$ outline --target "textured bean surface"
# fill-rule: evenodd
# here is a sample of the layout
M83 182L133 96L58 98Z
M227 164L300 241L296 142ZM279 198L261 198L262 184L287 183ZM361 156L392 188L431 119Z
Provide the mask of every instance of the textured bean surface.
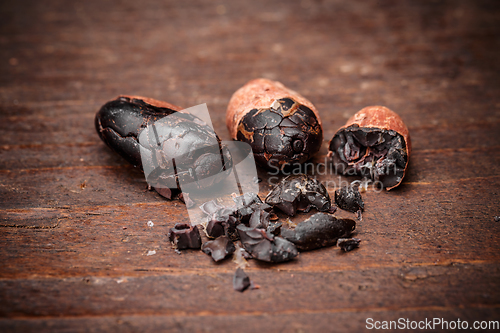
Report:
M311 102L296 92L289 89L279 82L261 78L251 80L233 94L228 105L226 115L226 124L232 138L249 144L252 148L257 164L264 168L279 170L287 165L300 164L311 158L320 149L323 138L323 130L319 113Z
M305 162L310 158L318 151L323 139L322 130L313 111L306 106L299 104L290 98L279 99L275 109L271 108L267 109L252 109L242 118L238 126L237 139L250 144L252 148L256 162L261 166L269 168L280 168L285 164Z

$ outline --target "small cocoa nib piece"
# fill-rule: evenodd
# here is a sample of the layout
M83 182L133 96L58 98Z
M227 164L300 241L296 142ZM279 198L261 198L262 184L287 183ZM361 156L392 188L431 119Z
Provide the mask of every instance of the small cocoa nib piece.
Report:
M249 227L254 228L267 228L269 225L270 221L269 216L270 214L264 210L260 209L256 209L252 214L249 220Z
M256 210L263 210L267 212L270 212L272 208L271 206L263 202L257 194L253 193L245 193L245 194L232 198L236 205L236 209L233 215L240 223L248 224L251 216Z
M331 201L328 193L325 187L318 181L304 174L299 175L291 175L285 178L277 185L271 191L266 198L266 203L279 209L290 216L294 216L297 211L302 211L307 212L313 207L321 211L326 212L331 210Z
M249 277L246 274L243 269L239 268L237 268L233 278L233 286L234 290L241 292L245 291L251 284Z
M208 241L202 245L202 251L207 254L212 256L212 259L216 262L220 261L227 257L235 252L235 247L232 241L228 237L224 236L221 236L216 239L211 241Z
M265 79L256 79L249 82L234 93L229 103L226 115L226 124L230 132L232 139L249 143L252 148L255 160L261 167L281 169L288 164L305 162L319 150L323 139L323 131L318 112L312 103L294 91L287 88L278 82Z
M396 113L383 106L370 106L361 110L348 120L345 126L339 129L330 142L329 147L335 169L344 174L357 174L368 177L376 181L380 181L384 188L389 190L399 185L403 179L408 165L411 149L411 144L409 132L402 120Z
M362 199L361 195L357 188L351 186L347 186L337 190L335 193L335 201L338 207L342 209L353 213L360 212L364 210L364 203Z
M289 229L282 229L281 236L286 239L295 244L299 250L311 250L323 247L330 246L337 244L337 240L340 238L349 236L355 229L356 223L354 220L348 219L339 219L331 215L323 213L317 213L308 219L298 224L293 230Z
M347 252L351 251L359 247L359 245L361 241L361 239L357 238L339 238L336 245L340 247L342 251Z
M201 237L197 226L193 226L189 224L181 223L177 223L174 227L169 230L168 237L169 241L179 250L188 249L200 249L201 245Z
M250 253L252 257L258 260L277 263L291 260L297 256L298 252L295 245L282 237L277 237L263 229L252 228L239 224L237 228L243 247Z

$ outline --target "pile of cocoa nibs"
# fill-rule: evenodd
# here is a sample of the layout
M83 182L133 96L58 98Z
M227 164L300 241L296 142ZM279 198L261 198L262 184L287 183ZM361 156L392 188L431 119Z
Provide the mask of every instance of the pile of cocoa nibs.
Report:
M214 200L206 202L199 207L206 217L206 221L199 225L209 240L202 244L202 238L198 227L187 224L177 224L168 232L168 238L177 252L184 249L200 249L216 262L232 257L238 266L233 279L233 289L242 292L248 288L257 289L257 285L253 284L243 270L247 263L246 258L273 263L287 262L296 258L300 252L336 245L345 253L357 248L361 240L352 236L356 226L355 220L351 219L338 218L332 215L338 209L332 203L326 188L318 181L306 175L302 174L286 177L272 189L264 201L255 192L233 197L234 205L225 207ZM360 220L364 205L358 190L354 185L335 191L335 203L340 208L355 213ZM289 216L293 216L300 212L308 212L313 208L319 211L296 225L287 221L283 224L275 212L280 211Z

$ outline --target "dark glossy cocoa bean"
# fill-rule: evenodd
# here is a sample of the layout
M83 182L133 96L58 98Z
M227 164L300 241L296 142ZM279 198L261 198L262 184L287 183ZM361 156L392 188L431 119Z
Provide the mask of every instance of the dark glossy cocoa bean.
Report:
M349 219L339 219L331 215L323 213L316 213L308 219L300 223L293 229L281 229L281 236L291 242L294 243L299 250L311 250L323 247L335 245L338 239L340 238L349 236L354 230L356 225L356 221Z
M211 127L198 118L190 114L178 112L182 109L165 102L142 97L134 97L122 96L105 104L97 113L95 119L95 125L100 138L110 147L133 165L142 168L144 160L150 168L155 167L148 175L147 181L151 186L175 189L180 188L180 184L195 184L199 188L208 187L225 178L224 171L232 166L232 160L228 150L220 144L220 140ZM210 177L219 173L221 177Z

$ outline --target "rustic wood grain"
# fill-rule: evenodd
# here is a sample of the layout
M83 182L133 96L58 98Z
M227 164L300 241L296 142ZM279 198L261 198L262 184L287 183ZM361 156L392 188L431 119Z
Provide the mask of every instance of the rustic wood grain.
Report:
M500 215L500 75L499 51L500 7L496 1L330 1L174 2L116 0L78 2L21 0L0 3L0 261L0 330L25 332L88 331L150 332L261 331L302 332L363 331L366 318L381 320L440 318L447 320L500 320L500 223L493 218ZM94 129L94 115L101 105L121 94L142 95L187 107L202 103L208 104L215 130L223 140L230 140L224 123L226 106L234 90L258 76L280 81L305 96L319 109L324 127L325 142L314 163L324 163L327 142L351 115L367 105L384 105L399 113L409 128L413 147L412 158L403 185L387 193L370 190L363 194L366 210L355 232L363 240L358 250L344 254L334 247L303 253L292 262L274 266L250 261L247 272L260 289L238 293L233 291L231 281L236 265L230 260L217 264L200 251L190 250L177 255L166 240L166 233L176 222L189 222L185 206L177 200L169 201L148 190L142 173L125 162L100 141ZM355 179L322 174L317 177L329 185L330 196L340 182ZM266 196L273 180L261 170L260 196ZM338 216L353 217L349 212L337 212Z

